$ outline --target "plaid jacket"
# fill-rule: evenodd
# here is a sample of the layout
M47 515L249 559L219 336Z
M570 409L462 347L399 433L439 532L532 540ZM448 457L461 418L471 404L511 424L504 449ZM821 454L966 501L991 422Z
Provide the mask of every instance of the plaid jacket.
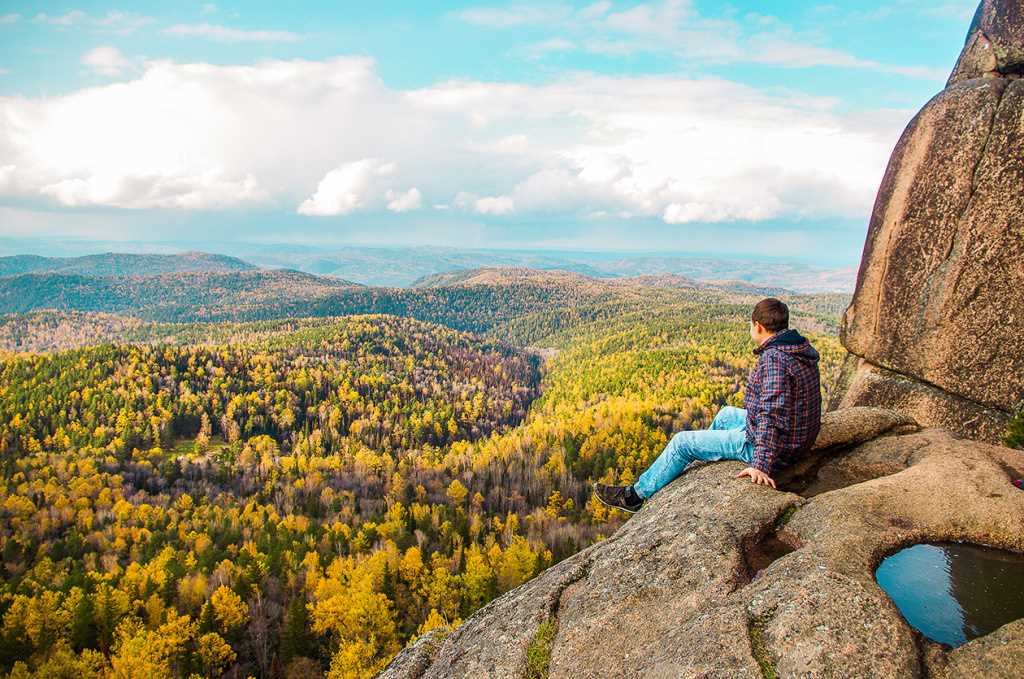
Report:
M787 329L777 333L753 350L759 359L749 376L743 399L747 414L746 437L754 446L752 466L769 475L789 464L812 446L820 429L821 409L820 377L818 365L819 355L812 345L794 329Z

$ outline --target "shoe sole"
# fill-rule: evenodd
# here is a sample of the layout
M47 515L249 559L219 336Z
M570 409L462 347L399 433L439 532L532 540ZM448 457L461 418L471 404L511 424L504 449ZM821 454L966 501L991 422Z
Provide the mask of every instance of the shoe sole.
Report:
M603 505L629 513L634 514L642 507L642 505L636 509L630 509L609 503L602 499L599 494L595 490L594 495Z

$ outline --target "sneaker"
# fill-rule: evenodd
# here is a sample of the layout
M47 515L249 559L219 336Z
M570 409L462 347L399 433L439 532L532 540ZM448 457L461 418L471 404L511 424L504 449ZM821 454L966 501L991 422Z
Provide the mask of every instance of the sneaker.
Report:
M598 483L594 485L594 492L599 501L608 506L623 510L632 513L636 512L642 507L644 500L638 496L631 486L611 486Z

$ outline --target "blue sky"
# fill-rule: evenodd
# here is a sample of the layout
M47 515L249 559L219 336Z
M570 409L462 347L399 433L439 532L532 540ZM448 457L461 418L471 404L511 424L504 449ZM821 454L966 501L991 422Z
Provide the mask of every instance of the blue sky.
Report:
M941 87L959 51L975 3L949 0L772 3L689 1L494 4L402 2L354 3L22 3L6 0L0 7L0 236L58 236L135 240L194 239L630 249L800 256L830 263L857 263L874 194L893 144L911 115Z

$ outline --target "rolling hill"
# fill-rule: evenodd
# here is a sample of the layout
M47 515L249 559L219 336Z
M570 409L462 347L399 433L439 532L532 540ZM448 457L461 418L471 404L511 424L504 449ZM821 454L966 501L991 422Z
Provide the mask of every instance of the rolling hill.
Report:
M28 273L56 273L92 276L140 276L187 272L218 272L245 271L255 269L254 265L231 256L198 252L186 252L178 254L137 254L109 252L77 257L46 257L34 255L19 255L0 257L0 276L9 276Z

